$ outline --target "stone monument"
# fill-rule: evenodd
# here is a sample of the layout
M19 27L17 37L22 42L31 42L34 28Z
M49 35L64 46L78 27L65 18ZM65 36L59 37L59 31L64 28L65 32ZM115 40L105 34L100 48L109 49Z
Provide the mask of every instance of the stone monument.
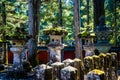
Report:
M61 51L63 48L63 44L61 42L62 35L50 35L50 40L51 40L49 44L48 43L48 47L50 51L50 63L59 62L61 62Z
M97 44L96 42L95 47L101 52L106 52L104 53L108 52L108 51L110 48L111 47L109 43L109 34L113 31L110 30L108 26L105 25L104 20L105 20L104 16L100 16L99 21L100 22L98 26L96 27L95 31L97 38Z
M85 42L85 44L83 44L83 48L86 52L85 56L90 56L94 55L94 51L93 53L94 49L94 39L96 36L94 32L85 31L84 33L80 33L79 32L78 37L84 40Z
M57 27L57 25L54 26L54 27L47 29L43 30L43 32L45 35L49 35L50 37L50 41L47 46L49 48L50 52L50 64L54 63L55 62L61 62L61 51L64 47L62 43L62 37L66 35L67 35L67 31L61 28L62 27Z

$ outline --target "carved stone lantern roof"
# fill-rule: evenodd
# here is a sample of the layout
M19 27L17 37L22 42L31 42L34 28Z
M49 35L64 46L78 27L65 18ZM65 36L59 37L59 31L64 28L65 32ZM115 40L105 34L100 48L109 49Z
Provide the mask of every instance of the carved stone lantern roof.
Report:
M9 35L5 36L7 40L13 41L12 42L13 45L19 45L17 46L23 45L27 42L29 34L28 36L28 34L26 30L25 32L25 28L21 27L17 27L13 33L13 35L12 33L9 37Z
M85 31L84 32L80 32L78 35L79 38L95 38L96 36L97 35L93 32L89 32Z
M55 26L57 27L51 27L47 29L45 29L43 30L43 34L51 36L50 37L50 43L46 46L51 47L63 47L62 43L61 45L62 40L61 42L62 37L67 35L69 33L64 29L61 28L61 27Z
M47 35L63 35L63 36L68 34L68 32L64 29L63 29L60 27L50 27L52 28L44 29L43 32L46 36Z

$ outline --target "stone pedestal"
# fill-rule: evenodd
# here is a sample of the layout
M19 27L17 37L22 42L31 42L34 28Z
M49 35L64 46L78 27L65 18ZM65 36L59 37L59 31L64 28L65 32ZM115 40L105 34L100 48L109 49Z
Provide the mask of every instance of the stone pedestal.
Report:
M93 59L94 69L100 69L100 60L99 56L93 55Z
M93 57L89 56L87 57L85 57L84 60L85 74L86 74L90 71L94 69Z
M118 53L112 52L111 51L112 63L112 67L115 67L117 70L118 65L117 54Z
M61 69L64 68L64 63L58 62L52 64L51 65L53 68L54 80L61 80Z
M62 62L65 64L65 67L69 66L73 66L74 68L74 60L70 59L67 59Z
M69 66L64 68L61 70L61 80L77 80L78 72L78 70L76 68Z
M99 68L104 71L105 69L106 71L106 65L107 67L106 62L106 54L104 53L101 53L99 54L100 62L99 66L100 64Z
M112 64L112 57L110 53L106 53L106 68L112 69L111 68Z
M74 67L78 69L78 75L77 80L84 80L84 67L83 62L79 59L75 58L74 61Z
M91 71L87 74L87 80L106 80L105 76L105 72L97 69L95 69Z
M63 48L57 47L49 47L50 53L50 63L59 62L61 62L61 49Z
M48 66L44 64L42 64L34 68L35 76L35 80L53 80L53 71L52 67Z
M13 66L16 67L21 64L22 60L21 62L22 58L21 60L21 54L24 48L22 47L24 46L11 46L13 47L9 49L13 52L14 56L13 61Z
M112 67L111 70L111 80L118 80L118 76L117 69L114 67Z

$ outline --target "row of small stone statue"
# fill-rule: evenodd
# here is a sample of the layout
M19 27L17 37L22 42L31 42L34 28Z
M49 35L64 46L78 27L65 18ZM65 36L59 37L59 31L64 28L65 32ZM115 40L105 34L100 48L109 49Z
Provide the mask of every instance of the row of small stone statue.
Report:
M112 80L113 77L115 79L113 80L117 80L117 76L116 73L117 75L116 69L117 71L117 55L116 53L106 54L102 53L98 56L94 55L95 56L88 56L84 58L84 61L79 60L81 59L77 59L71 60L72 59L67 59L62 62L56 62L50 65L50 66L43 64L40 65L34 68L35 74L35 76L36 80L84 80L84 75L87 75L87 80ZM113 72L109 71L112 70L113 70ZM114 71L114 76L113 74ZM112 66L114 67L111 67Z

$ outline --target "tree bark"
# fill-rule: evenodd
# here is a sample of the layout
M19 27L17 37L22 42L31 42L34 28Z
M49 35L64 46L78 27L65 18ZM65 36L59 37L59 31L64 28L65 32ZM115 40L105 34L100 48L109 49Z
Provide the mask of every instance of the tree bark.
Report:
M98 26L99 24L99 20L100 16L104 16L105 18L105 14L104 5L105 0L93 0L94 8L94 27ZM105 19L104 22L105 24Z
M114 0L114 38L115 42L114 46L117 46L117 34L116 31L117 33L116 21L116 0Z
M5 2L2 2L2 22L3 28L6 24L6 11ZM4 52L3 61L4 64L7 64L8 59L7 58L7 54L6 50L7 52L6 48L7 50L6 43L2 44L4 45L4 50L5 48ZM6 32L4 30L2 35L3 39L5 39L5 36Z
M2 2L2 24L3 26L6 25L6 13L5 6L5 2Z
M81 39L78 38L78 34L80 31L80 21L81 23L80 18L80 11L79 6L80 8L80 2L79 1L81 0L74 0L74 25L75 39L75 50L76 58L81 58L82 60L82 44Z
M35 10L34 17L35 15L34 20L35 25L34 23L35 29L35 37L36 35L35 39L38 43L38 36L40 23L40 18L39 13L40 15L40 9L41 1L40 0L36 0L34 4L35 9L34 7Z
M35 37L35 32L34 23L35 25L34 20L34 0L28 0L28 14L29 20L28 24L29 28L29 34L33 36L34 39Z
M40 19L40 18L38 14L39 14L40 6L40 0L28 0L28 4L29 16L28 14L29 18L29 34L32 36L30 40L29 38L28 45L28 60L33 67L34 67L38 64L37 53L37 40L39 27L40 23L39 25Z
M86 8L87 6L87 25L89 25L89 0L86 0L87 4Z
M59 0L59 14L60 26L61 28L63 26L62 13L62 2L63 1Z

